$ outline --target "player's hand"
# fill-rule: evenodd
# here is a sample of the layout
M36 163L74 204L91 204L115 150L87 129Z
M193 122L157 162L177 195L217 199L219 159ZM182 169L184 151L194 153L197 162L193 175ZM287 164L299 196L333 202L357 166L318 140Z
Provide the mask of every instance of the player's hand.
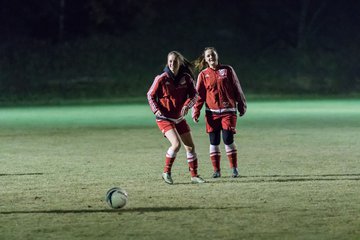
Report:
M196 123L200 122L199 121L200 112L199 114L199 112L193 112L192 117L193 121Z
M238 108L239 112L239 116L241 117L245 115L247 108L246 104L244 107L240 108Z
M182 110L181 111L181 115L184 116L188 113L189 109L188 106L183 106Z

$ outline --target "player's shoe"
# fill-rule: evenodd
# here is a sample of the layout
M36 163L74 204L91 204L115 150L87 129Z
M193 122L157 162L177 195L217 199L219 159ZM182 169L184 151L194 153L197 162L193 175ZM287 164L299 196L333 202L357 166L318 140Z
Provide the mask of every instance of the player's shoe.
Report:
M220 171L215 171L212 176L212 178L220 178L221 176L221 175Z
M237 168L233 167L232 170L232 177L235 178L239 177L239 173Z
M172 181L171 173L167 172L163 173L162 172L162 177L165 182L165 183L169 184L173 184L173 179Z
M196 177L191 177L191 182L194 183L205 183L205 180L199 176L194 176Z

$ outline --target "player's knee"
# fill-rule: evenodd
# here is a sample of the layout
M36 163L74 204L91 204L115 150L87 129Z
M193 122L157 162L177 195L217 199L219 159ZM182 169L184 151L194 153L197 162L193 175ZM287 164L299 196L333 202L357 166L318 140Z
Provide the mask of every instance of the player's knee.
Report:
M234 141L234 135L232 131L227 130L223 130L223 141L225 145L231 145Z
M216 132L211 132L209 133L210 143L212 145L219 145L220 143L220 131L214 131Z
M181 143L177 141L178 142L173 143L171 147L172 147L173 151L177 153L180 149L181 147Z
M184 146L186 151L186 152L190 152L191 153L195 152L195 146L193 145L191 146Z

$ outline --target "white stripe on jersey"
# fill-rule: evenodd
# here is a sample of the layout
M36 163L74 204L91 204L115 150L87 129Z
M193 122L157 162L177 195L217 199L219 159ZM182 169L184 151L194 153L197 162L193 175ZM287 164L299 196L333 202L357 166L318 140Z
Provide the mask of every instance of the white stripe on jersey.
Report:
M220 113L218 114L222 113L231 112L236 112L236 108L228 108L218 109L214 109L206 108L206 111L210 111L216 113Z
M155 100L151 95L160 78L163 74L159 75L155 78L155 79L149 90L147 94L147 98L151 109L154 113L158 110L158 108L157 104Z

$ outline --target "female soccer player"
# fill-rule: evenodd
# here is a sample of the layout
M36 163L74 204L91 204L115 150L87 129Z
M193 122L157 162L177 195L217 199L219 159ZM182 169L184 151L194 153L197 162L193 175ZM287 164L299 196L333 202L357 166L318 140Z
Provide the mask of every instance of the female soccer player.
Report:
M197 60L195 66L201 71L198 76L197 84L196 88L198 92L199 96L197 101L193 108L193 113L192 117L195 122L198 122L200 111L204 103L206 107L206 130L209 135L210 141L210 158L214 169L213 178L217 178L221 177L220 160L221 155L219 145L220 145L221 131L226 153L232 170L232 177L239 177L237 158L237 148L234 142L234 134L236 133L237 109L240 117L244 115L247 108L245 96L242 90L240 83L234 70L231 66L219 64L219 58L216 49L212 47L207 47L202 54Z
M196 183L202 183L206 182L197 174L198 161L189 125L184 118L188 111L195 103L198 95L194 85L194 80L192 74L192 65L183 55L176 51L171 51L167 57L167 63L163 73L155 77L154 81L147 94L148 101L151 108L156 117L156 121L158 126L164 135L169 141L171 145L166 153L165 165L162 177L166 183L173 184L171 173L171 169L182 142L186 151L187 160L191 176L191 182Z

